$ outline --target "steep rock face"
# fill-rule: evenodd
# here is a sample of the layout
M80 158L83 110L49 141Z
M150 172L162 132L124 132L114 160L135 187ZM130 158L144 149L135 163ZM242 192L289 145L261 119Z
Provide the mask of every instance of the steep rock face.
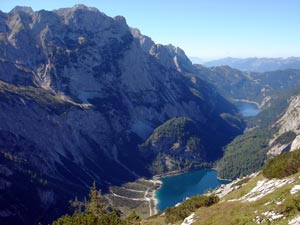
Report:
M300 132L300 96L294 96L291 100L289 106L283 116L278 120L277 124L280 125L280 131L278 132L283 133L289 131L293 131L297 134L299 134Z
M284 113L278 120L273 127L277 127L278 131L269 144L271 147L269 151L268 152L269 155L276 155L280 154L284 151L287 151L299 149L300 145L299 146L300 124L300 118L299 120L300 112L300 96L296 95L291 98L290 102L288 107Z
M10 198L1 198L0 224L31 224L52 219L58 215L64 213L71 198L84 195L94 179L103 191L111 184L117 185L141 176L149 176L147 156L136 147L147 138L157 126L174 117L188 117L208 136L217 136L207 142L207 148L214 145L215 141L222 140L220 144L225 144L241 131L221 116L223 114L236 114L236 109L222 97L209 85L193 75L188 76L190 63L182 50L169 46L152 45L149 39L139 37L140 43L127 25L123 17L110 18L96 9L80 5L50 12L43 10L35 12L25 7L17 7L9 13L0 13L0 120L0 144L1 148L0 165L3 169L0 178L0 196L10 196ZM209 153L213 156L217 149L212 147ZM19 193L30 192L26 197ZM212 159L219 157L219 152Z
M151 38L141 34L139 30L135 28L131 28L131 32L134 37L140 44L144 51L155 57L163 66L168 68L169 69L174 69L180 71L178 72L187 73L195 73L195 69L190 60L185 54L185 53L181 48L170 45L172 44L167 45L155 44L152 40Z

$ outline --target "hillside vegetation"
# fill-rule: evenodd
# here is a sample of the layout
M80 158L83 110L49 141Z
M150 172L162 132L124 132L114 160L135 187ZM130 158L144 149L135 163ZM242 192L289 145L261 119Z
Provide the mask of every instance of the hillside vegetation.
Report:
M52 223L52 225L84 225L82 224L89 225L119 225L138 224L140 220L139 216L133 211L127 218L121 218L120 213L117 209L111 208L104 200L100 191L96 190L95 182L90 191L88 199L81 202L77 200L71 201L71 205L75 210L72 215L67 215L63 216Z
M262 110L256 117L245 117L248 129L245 133L237 137L224 148L224 157L216 163L219 173L219 177L227 179L234 179L244 175L248 175L261 169L265 161L268 157L268 153L273 147L286 145L287 146L293 141L297 134L291 130L280 134L277 134L280 129L280 125L276 121L282 116L289 105L291 97L297 95L299 92L299 86L295 86L283 92L282 91L274 92L262 108ZM270 144L270 140L276 135L278 135L275 141Z
M265 177L270 178L283 178L291 175L300 171L300 150L296 150L298 151L287 152L277 156L268 160L264 166L262 172Z
M207 159L207 151L204 146L201 133L195 122L191 119L187 117L177 117L169 120L155 129L151 136L140 146L141 151L150 158L152 158L152 162L149 167L152 174L160 174L176 170L186 170L201 164L206 165Z
M217 203L220 199L218 197L213 195L209 196L204 196L198 195L200 196L194 196L185 201L179 205L175 207L167 208L164 213L165 213L165 220L166 224L173 223L177 221L183 220L184 218L188 216L194 211L200 208L201 207L208 207L212 205Z
M250 174L259 170L263 166L267 156L266 156L268 145L268 141L271 137L272 132L268 128L264 129L256 129L248 132L243 135L239 136L233 140L230 144L225 147L223 158L217 162L218 173L219 177L227 179L235 179L242 176Z

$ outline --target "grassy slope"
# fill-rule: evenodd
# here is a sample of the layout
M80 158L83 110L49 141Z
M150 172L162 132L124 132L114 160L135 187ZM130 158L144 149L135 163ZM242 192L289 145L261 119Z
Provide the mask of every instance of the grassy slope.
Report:
M277 202L281 202L283 200L291 197L290 191L292 187L296 184L300 184L299 173L292 176L297 180L292 184L287 184L282 187L277 189L272 193L266 196L261 199L254 202L247 203L239 201L230 202L230 200L239 198L250 191L254 187L258 180L264 179L262 175L259 176L253 180L252 180L246 185L235 191L231 193L223 199L224 201L209 208L203 208L199 209L196 213L197 222L194 224L199 224L203 225L208 224L257 224L254 220L257 216L262 219L266 217L261 214L267 211L281 212L283 206L277 204ZM273 222L275 224L287 224L287 221L295 216L295 215L300 213L300 212L292 212L289 214L285 215L286 219L279 219ZM299 192L294 197L298 199L300 198ZM269 224L269 222L267 221L260 224ZM282 205L285 203L283 201Z

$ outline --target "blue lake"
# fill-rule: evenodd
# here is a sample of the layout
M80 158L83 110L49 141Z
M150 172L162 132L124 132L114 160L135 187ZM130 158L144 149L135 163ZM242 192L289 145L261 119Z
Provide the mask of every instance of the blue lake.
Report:
M241 114L246 117L251 116L256 116L260 111L260 110L256 104L247 102L239 101L235 102L234 103L234 104L238 109Z
M165 208L173 206L181 202L187 198L199 194L203 194L206 190L213 189L223 184L229 183L226 181L217 179L217 171L210 169L200 169L202 170L191 171L183 174L177 175L172 176L161 179L162 183L161 188L157 191L156 196L158 200L158 204L157 208L162 212Z

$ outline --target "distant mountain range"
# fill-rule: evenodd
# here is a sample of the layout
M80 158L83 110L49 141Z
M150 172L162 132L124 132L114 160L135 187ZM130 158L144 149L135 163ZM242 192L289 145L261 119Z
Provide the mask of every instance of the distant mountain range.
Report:
M266 96L268 96L272 93L278 91L286 91L290 88L297 84L300 84L300 70L292 69L280 70L260 73L256 72L251 72L241 71L237 69L234 69L228 66L218 66L209 68L201 65L194 65L197 70L196 74L204 80L212 84L216 88L219 93L228 99L232 100L237 99L245 99L256 102L260 104Z
M204 62L203 65L208 67L219 66L227 65L233 68L238 69L243 71L262 72L290 69L300 69L300 57L278 58L255 58L257 57L249 58L235 58L227 57L229 58L224 58L216 60ZM195 61L194 62L192 57L191 60L195 63L200 63L202 62Z

